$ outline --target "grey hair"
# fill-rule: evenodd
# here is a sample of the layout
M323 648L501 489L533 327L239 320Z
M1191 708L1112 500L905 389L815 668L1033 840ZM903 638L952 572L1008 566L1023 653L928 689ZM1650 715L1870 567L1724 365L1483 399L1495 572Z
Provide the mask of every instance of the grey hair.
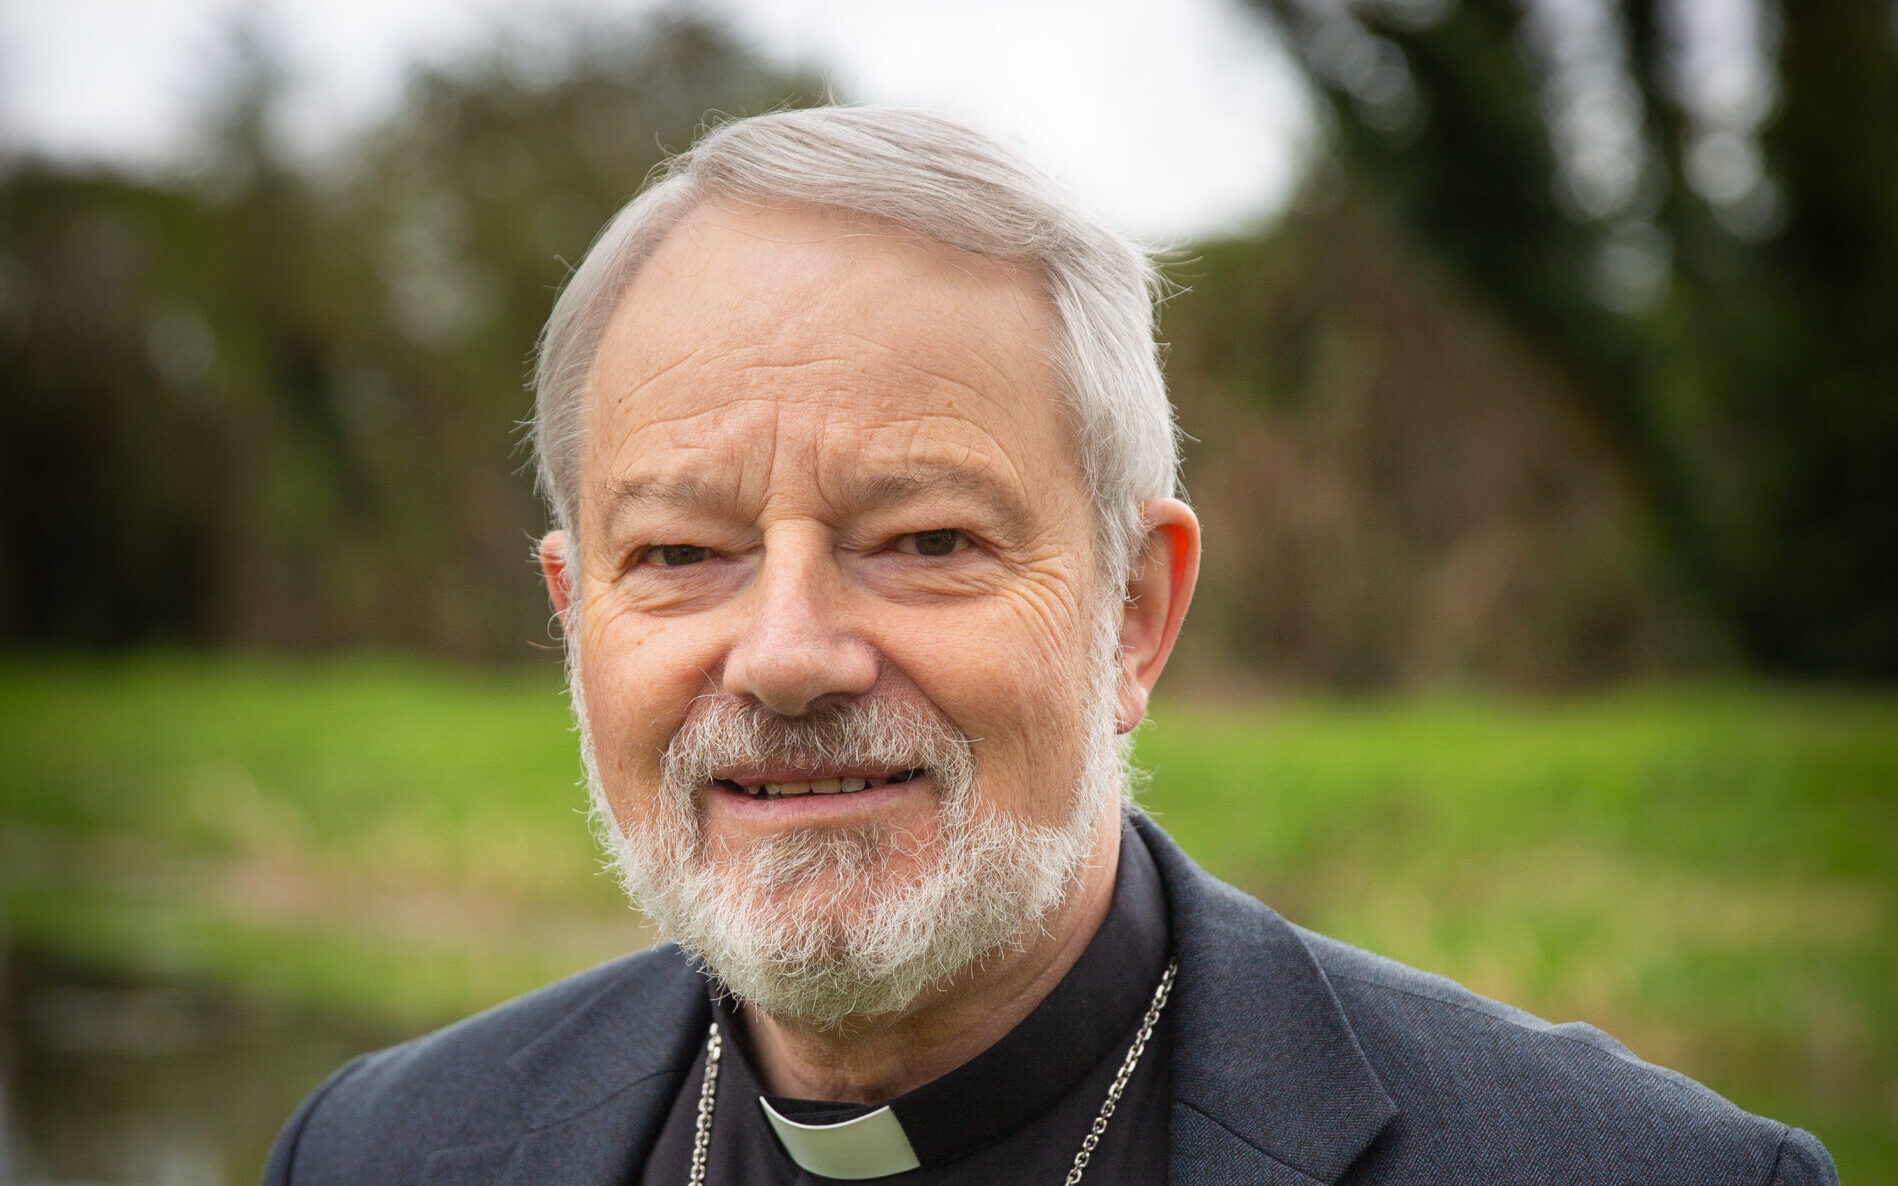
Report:
M688 151L669 158L603 229L560 295L539 340L533 376L536 404L530 430L539 487L556 525L572 538L577 530L586 384L607 323L633 276L675 226L708 200L768 207L808 206L878 219L936 243L1038 272L1061 329L1053 360L1095 511L1105 577L1123 589L1144 535L1140 503L1178 493L1178 436L1160 367L1153 312L1165 284L1146 253L1078 206L1052 179L1010 149L952 119L912 108L839 106L782 111L726 122L706 131Z

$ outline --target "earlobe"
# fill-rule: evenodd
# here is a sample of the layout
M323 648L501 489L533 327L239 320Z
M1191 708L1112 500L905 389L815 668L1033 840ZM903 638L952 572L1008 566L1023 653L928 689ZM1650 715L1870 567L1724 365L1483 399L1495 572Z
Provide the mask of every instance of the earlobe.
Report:
M537 546L537 557L555 613L564 619L571 603L573 588L569 569L568 536L564 531L554 530L542 537Z
M1171 498L1150 500L1142 506L1147 529L1144 550L1134 566L1122 608L1120 673L1116 712L1117 729L1128 733L1144 719L1150 695L1166 663L1183 622L1196 583L1200 554L1200 531L1196 516L1184 502Z

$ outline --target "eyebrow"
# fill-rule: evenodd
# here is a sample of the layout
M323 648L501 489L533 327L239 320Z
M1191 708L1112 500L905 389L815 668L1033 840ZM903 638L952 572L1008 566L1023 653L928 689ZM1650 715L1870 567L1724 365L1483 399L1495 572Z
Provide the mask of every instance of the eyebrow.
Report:
M712 505L728 503L730 495L716 484L699 477L681 475L640 478L614 477L602 483L605 499L602 522L609 534L620 531L628 514L647 507L658 507L679 513L690 513Z
M638 479L610 478L605 484L614 511L628 504L654 504L676 509L689 509L720 500L724 496L712 483L696 477L683 476Z
M864 506L898 505L944 491L968 495L998 517L1005 530L1018 535L1025 529L1028 510L986 471L939 464L922 464L908 467L899 472L879 474L850 484L849 491L852 501Z
M986 479L969 470L947 467L911 467L900 473L881 474L853 484L855 501L875 505L906 501L945 489L972 490L995 496L992 486Z
M967 494L998 516L1008 530L1020 532L1027 518L1027 511L984 471L941 464L922 464L845 483L846 502L859 507L882 507L914 501L942 491ZM630 506L654 505L684 512L729 503L733 493L724 483L693 476L654 477L646 478L613 478L604 483L610 502L608 517L616 517Z

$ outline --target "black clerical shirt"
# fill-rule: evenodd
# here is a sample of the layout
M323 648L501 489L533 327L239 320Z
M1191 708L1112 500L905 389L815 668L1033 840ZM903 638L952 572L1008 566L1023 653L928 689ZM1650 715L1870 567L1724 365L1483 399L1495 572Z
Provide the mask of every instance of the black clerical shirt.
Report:
M1109 914L1077 962L1047 998L993 1047L945 1075L889 1102L920 1164L917 1169L869 1180L896 1186L998 1183L1057 1186L1065 1179L1137 1032L1167 963L1170 946L1165 898L1151 855L1132 827L1123 827L1116 887ZM811 1186L835 1181L802 1169L791 1160L764 1117L759 1086L728 1004L714 1007L724 1039L705 1181L714 1186ZM1161 1184L1166 1180L1172 1027L1170 1011L1163 1016L1089 1164L1084 1182ZM681 1186L688 1181L705 1060L703 1048L681 1087L640 1177L640 1186ZM779 1115L806 1123L840 1123L876 1110L874 1106L769 1097Z

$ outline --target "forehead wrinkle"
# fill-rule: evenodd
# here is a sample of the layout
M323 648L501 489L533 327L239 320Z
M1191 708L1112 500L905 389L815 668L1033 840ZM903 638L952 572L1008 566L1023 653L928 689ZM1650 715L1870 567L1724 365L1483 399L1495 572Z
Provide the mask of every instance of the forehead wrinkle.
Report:
M976 477L990 493L1005 501L1009 490L1016 489L1025 493L1037 487L1024 470L1011 444L1022 444L1022 440L1007 440L984 428L974 437L952 433L939 435L931 429L939 422L975 427L969 419L949 412L915 418L908 425L912 451L907 466L928 470L953 471ZM944 445L960 449L961 457L955 461L939 460Z
M733 368L736 372L794 370L826 364L835 364L861 370L861 361L841 356L818 355L786 359L770 357L752 359L746 358L733 358Z
M998 391L1016 391L1024 386L1039 387L1047 381L1042 343L1034 340L1039 334L1024 334L1022 341L1005 345L989 340L976 342L928 343L911 340L892 342L864 329L853 328L843 331L851 342L858 343L883 356L899 370L993 400L980 380L985 379ZM1024 374L1011 365L1011 347L1020 347L1018 359L1032 367L1032 373ZM981 376L961 377L953 372L959 367L972 367L980 369ZM862 358L840 358L833 360L868 370Z
M723 448L696 444L678 447L663 470L643 472L636 464L631 472L603 478L596 484L603 497L603 519L609 528L616 527L620 521L637 510L656 508L681 514L713 512L732 515L743 502L742 477L736 455ZM703 462L680 469L681 455L714 456L708 476Z
M712 343L699 342L677 356L638 376L636 380L618 387L606 398L609 406L623 406L636 397L645 389L682 367L688 366L716 347ZM626 369L624 360L604 361L604 350L601 358L594 361L595 376L589 380L589 387L599 378L598 372L605 368L610 371Z

